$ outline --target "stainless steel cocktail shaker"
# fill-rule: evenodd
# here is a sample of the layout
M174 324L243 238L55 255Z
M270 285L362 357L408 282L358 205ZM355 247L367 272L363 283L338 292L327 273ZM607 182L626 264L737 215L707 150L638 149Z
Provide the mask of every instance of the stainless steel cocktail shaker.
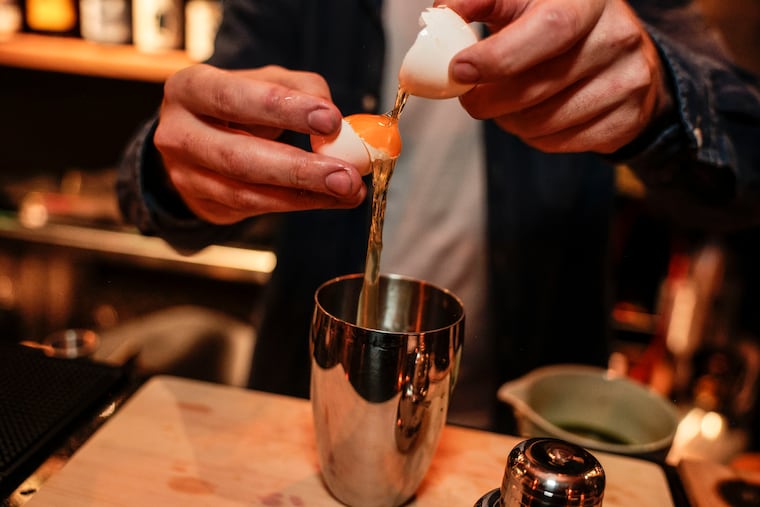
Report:
M391 507L401 505L413 496L428 469L444 425L462 348L464 328L464 311L461 301L449 292L418 280L389 275L379 278L379 330L356 326L357 305L364 277L360 274L338 278L327 282L317 290L310 339L312 358L311 397L321 473L330 492L344 504L359 507Z

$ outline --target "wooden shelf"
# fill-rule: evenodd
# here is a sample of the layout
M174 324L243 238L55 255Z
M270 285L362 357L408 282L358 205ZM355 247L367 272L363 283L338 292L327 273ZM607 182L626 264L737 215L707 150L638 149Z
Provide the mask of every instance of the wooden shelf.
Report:
M172 50L159 53L148 53L140 52L132 45L110 45L94 43L83 39L19 33L7 40L0 42L0 65L30 69L120 79L154 82L162 82L170 75L182 68L194 63L183 50Z
M160 238L141 235L133 230L109 230L91 226L47 223L33 229L22 225L14 215L6 213L0 215L0 240L20 241L26 244L71 249L102 258L116 259L126 264L200 275L211 279L262 284L267 282L276 264L276 254L267 248L258 249L219 245L213 245L191 256L179 254Z

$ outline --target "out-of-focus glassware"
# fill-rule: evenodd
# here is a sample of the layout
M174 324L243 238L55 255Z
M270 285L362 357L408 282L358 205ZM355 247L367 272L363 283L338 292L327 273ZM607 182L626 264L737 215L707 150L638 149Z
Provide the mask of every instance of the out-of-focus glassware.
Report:
M80 30L83 38L94 42L112 44L125 44L131 42L131 2L127 0L80 0Z
M23 23L23 19L21 6L17 0L0 0L0 41L5 40L21 30Z

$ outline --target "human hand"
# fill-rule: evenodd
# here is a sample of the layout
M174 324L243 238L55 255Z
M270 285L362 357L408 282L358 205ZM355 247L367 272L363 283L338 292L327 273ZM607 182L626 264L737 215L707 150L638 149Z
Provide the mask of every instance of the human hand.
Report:
M460 98L463 107L476 119L493 119L505 130L515 134L531 146L547 152L588 152L611 153L633 140L657 118L673 107L657 50L637 16L624 0L436 0L435 5L446 4L467 20L485 23L493 35L462 51L452 60L451 69L454 79L463 82L474 82L478 85Z
M307 133L331 134L340 128L341 113L332 102L326 82L316 74L292 71L273 66L252 70L228 71L200 64L179 71L167 80L154 142L161 156L171 184L191 210L199 217L212 223L227 224L259 214L319 208L345 208L357 206L366 196L366 189L357 170L343 161L305 151L276 140L286 130Z

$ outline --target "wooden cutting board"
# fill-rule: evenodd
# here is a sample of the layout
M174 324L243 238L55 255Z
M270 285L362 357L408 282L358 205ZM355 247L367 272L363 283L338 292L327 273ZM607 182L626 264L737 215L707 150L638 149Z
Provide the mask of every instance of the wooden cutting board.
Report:
M320 480L309 401L226 386L164 376L150 380L78 450L62 470L48 480L27 504L32 507L135 506L336 506L340 504L331 497ZM432 465L411 506L470 507L484 494L500 485L508 453L520 438L455 427L446 427ZM595 453L605 470L608 482L604 502L604 507L673 507L665 475L657 465L624 457Z
M679 464L678 469L690 503L695 507L731 507L735 505L760 505L760 472L743 471L722 464L700 460L684 459Z

